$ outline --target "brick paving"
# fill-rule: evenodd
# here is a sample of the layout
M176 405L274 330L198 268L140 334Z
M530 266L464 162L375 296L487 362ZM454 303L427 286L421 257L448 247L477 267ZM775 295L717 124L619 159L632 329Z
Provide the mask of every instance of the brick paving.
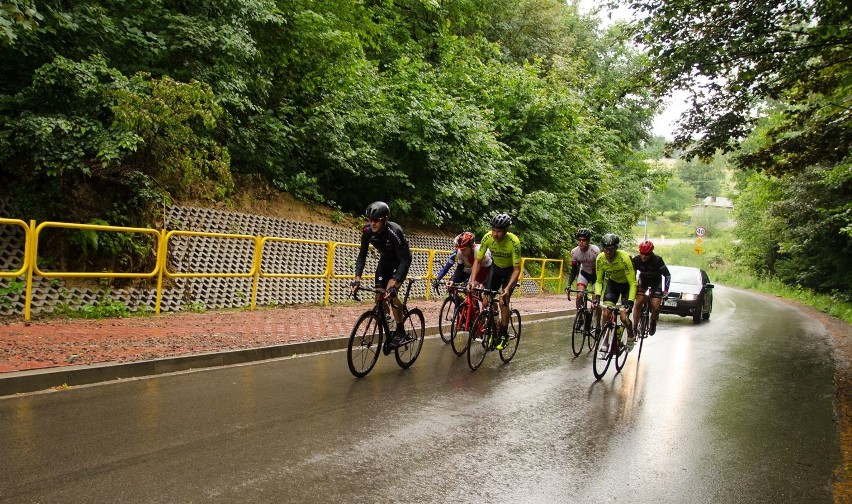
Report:
M0 324L0 373L109 362L131 362L225 350L247 349L348 336L357 317L371 306L371 302L365 302L322 306L304 305L273 308L259 308L255 311L212 311L200 314L192 313L163 314L155 316L97 320L39 320L26 323L21 320ZM526 295L513 297L513 307L529 314L570 309L569 304L563 295ZM408 305L423 310L427 326L437 325L440 300L412 300Z

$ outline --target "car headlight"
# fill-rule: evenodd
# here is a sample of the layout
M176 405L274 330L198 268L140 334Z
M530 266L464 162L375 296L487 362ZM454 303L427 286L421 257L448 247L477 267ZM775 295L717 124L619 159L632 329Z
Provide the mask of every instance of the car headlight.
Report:
M693 294L683 294L682 297L683 300L692 301L697 299L697 295Z

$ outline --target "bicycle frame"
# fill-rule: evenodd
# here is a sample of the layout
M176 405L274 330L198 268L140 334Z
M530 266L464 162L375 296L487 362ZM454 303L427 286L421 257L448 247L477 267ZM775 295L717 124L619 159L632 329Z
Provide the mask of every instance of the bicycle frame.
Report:
M627 331L625 326L620 324L621 314L622 310L626 311L628 324L630 323L630 312L624 305L618 305L614 306L607 306L609 313L609 317L606 323L602 329L600 338L596 341L593 359L593 373L596 379L600 380L605 374L614 356L617 372L620 372L626 361L627 354L629 350L627 345L623 340L627 338ZM624 328L620 331L617 329L620 327ZM608 345L605 349L603 345Z

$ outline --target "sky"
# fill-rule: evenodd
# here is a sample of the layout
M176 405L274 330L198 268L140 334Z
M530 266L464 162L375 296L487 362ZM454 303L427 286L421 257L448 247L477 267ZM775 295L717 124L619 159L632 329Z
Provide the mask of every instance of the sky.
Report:
M689 108L688 93L683 91L676 91L667 101L667 106L655 118L652 124L652 134L656 136L662 136L669 140L673 139L673 132L675 128L675 123L682 113ZM599 16L605 26L616 20L629 20L632 12L628 7L621 7L614 10L602 10L599 14ZM600 4L600 0L578 0L581 13L588 13Z

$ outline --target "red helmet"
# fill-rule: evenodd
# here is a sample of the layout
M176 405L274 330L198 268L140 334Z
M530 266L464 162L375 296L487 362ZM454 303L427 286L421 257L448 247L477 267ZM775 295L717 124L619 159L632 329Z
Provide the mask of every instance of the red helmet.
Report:
M464 232L455 237L454 242L454 246L458 249L467 247L468 245L472 245L475 239L475 236L473 232Z
M645 255L652 253L654 249L654 244L650 241L645 241L640 244L638 249L640 254Z

